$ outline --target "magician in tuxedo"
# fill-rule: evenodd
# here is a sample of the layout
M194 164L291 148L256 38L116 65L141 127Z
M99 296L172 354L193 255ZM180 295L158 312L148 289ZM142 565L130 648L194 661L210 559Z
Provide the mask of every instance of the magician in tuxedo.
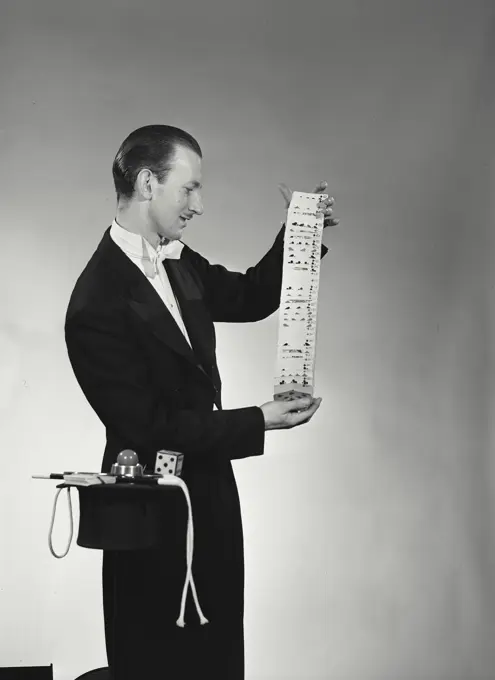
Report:
M108 663L113 680L199 680L244 680L244 553L240 503L231 461L264 454L266 430L291 428L310 421L322 400L308 397L290 402L276 401L233 409L222 408L221 380L217 366L214 322L253 322L268 318L280 305L285 224L278 233L271 248L258 263L242 274L212 263L180 240L191 219L202 214L202 150L189 133L168 125L150 125L135 130L123 142L113 162L113 176L117 197L116 215L75 284L66 313L65 336L69 359L79 386L107 431L101 471L108 472L122 449L134 450L148 473L154 472L157 452L163 448L185 454L181 476L189 489L194 521L193 575L201 608L209 623L201 624L188 591L184 627L176 625L186 567L187 506L181 493L170 494L166 500L167 526L162 545L146 550L121 552L103 551L103 606ZM326 226L339 222L332 215L333 198L321 200ZM284 185L279 186L288 209L292 192ZM324 192L327 183L321 183L314 191Z

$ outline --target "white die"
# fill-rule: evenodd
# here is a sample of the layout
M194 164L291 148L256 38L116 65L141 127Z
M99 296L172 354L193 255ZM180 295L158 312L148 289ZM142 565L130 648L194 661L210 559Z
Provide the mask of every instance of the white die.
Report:
M168 474L180 476L184 458L183 454L177 452L165 450L161 450L157 452L154 474L170 475Z

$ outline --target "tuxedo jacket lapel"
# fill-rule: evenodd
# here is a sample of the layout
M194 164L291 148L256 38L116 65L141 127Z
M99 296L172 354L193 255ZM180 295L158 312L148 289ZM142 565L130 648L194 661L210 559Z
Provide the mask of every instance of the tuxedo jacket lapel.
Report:
M129 291L130 293L128 303L131 308L147 326L152 333L160 340L194 364L198 363L194 353L171 314L152 286L142 276L142 281L135 281Z
M204 325L207 320L199 288L182 260L165 260L165 266L174 293L178 301L183 320L192 344L192 349L172 315L166 307L157 292L146 278L113 241L107 229L102 241L101 245L117 275L125 280L128 293L128 304L132 310L156 337L190 362L213 383L211 372L206 370L202 362L210 369L212 352L214 362L214 348L209 340L212 331Z
M179 310L187 330L194 354L211 378L210 368L215 359L215 348L212 340L213 323L204 305L201 292L184 260L180 259L164 260L164 265L171 285L179 306ZM182 333L179 331L184 342L189 346Z

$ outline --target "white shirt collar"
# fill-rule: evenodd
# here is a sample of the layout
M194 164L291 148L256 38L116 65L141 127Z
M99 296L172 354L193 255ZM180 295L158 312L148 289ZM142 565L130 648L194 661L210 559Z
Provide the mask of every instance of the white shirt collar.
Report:
M128 231L119 225L114 218L110 231L110 235L115 242L129 255L142 260L149 260L154 263L157 259L162 261L165 259L180 259L181 254L184 244L178 240L174 240L163 246L160 246L156 249L143 237L139 234Z

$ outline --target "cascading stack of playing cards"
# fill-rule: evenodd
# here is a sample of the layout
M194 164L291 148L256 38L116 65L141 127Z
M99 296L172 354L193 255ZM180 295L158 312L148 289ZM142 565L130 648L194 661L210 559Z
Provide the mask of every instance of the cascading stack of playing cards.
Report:
M306 396L313 396L316 347L317 313L322 236L324 223L324 215L320 208L320 202L328 198L328 194L294 192L289 206L285 232L281 299L280 303L277 354L275 373L274 400L291 400Z

